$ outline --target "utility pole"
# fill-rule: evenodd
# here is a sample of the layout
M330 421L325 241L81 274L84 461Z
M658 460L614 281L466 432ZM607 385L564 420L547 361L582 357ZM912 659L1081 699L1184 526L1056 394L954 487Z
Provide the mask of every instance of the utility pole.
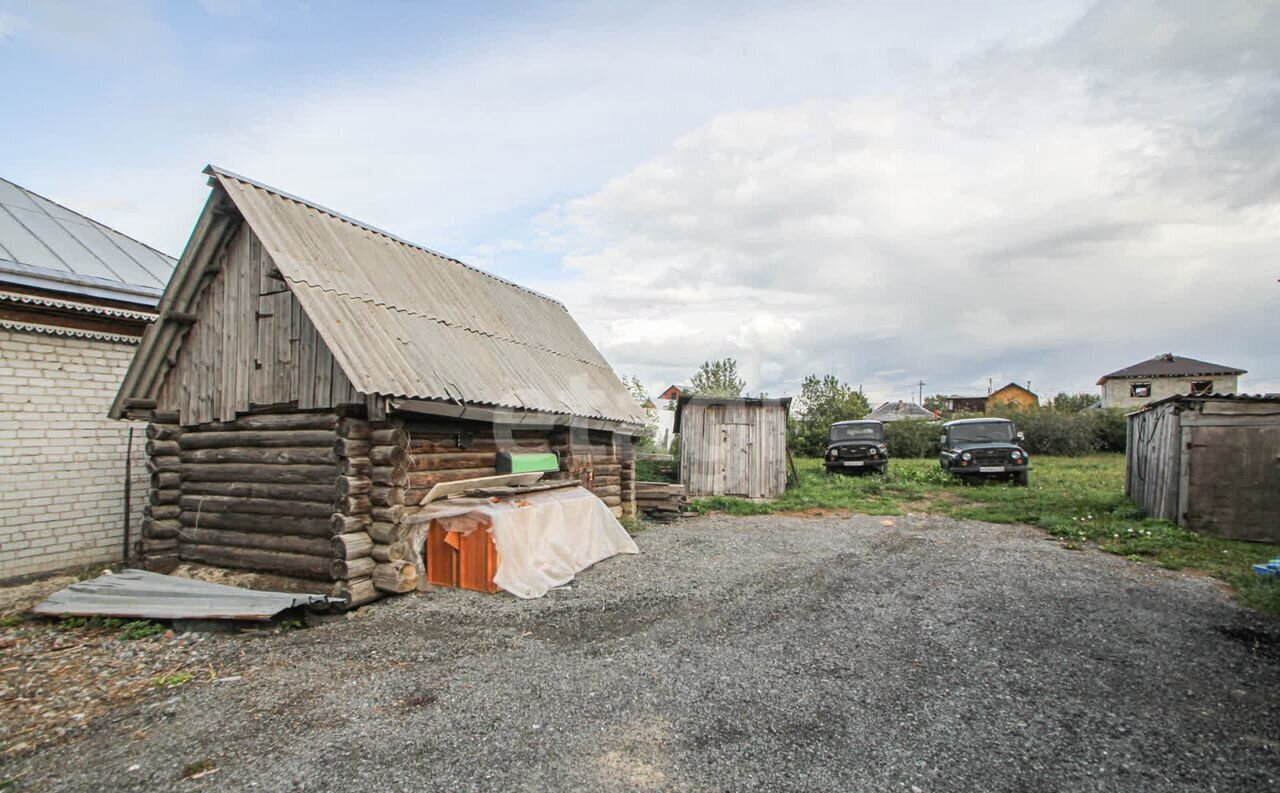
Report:
M988 395L989 397L992 392L992 379L990 376L988 379Z
M919 400L917 404L923 405L923 388L926 383L922 380L918 381L919 396Z

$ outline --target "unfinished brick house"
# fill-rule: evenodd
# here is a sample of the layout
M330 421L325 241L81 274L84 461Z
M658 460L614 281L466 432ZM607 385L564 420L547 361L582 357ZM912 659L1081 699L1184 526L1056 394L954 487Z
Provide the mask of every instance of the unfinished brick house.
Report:
M174 265L173 259L117 231L6 180L0 179L0 580L35 576L67 568L121 560L131 540L127 530L138 523L146 486L143 452L143 426L110 421L107 412Z
M210 167L211 194L114 404L112 418L148 418L150 494L143 530L146 565L163 571L183 560L294 576L358 604L416 586L403 523L434 484L494 474L499 451L556 451L562 463L558 477L579 479L618 514L634 512L634 434L643 431L643 411L560 302L252 180Z

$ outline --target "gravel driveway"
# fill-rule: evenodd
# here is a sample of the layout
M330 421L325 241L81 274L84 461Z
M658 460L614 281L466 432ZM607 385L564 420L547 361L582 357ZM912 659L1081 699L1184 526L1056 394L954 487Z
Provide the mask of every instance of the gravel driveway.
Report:
M893 519L716 516L651 529L637 537L643 555L610 560L583 574L573 587L532 602L451 590L394 599L322 627L271 636L216 636L203 643L221 666L241 669L240 681L185 686L172 696L159 692L93 723L78 740L8 764L0 778L17 777L18 790L451 791L675 790L828 791L1275 790L1280 777L1280 624L1235 608L1211 581L1145 567L1102 553L1065 550L1031 529L921 516ZM184 766L206 760L214 772L183 781Z

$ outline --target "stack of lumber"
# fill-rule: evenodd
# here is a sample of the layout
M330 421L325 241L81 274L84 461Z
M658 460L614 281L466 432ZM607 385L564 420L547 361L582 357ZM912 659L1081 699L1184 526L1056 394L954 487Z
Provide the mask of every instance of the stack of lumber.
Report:
M637 510L647 517L657 520L671 520L691 514L687 512L687 495L683 485L669 482L648 482L638 481L635 483Z

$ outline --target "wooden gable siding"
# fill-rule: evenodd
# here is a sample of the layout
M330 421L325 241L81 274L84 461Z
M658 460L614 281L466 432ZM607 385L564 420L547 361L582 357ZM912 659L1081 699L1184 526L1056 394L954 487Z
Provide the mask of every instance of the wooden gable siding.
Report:
M348 380L285 282L273 277L274 264L248 225L243 223L216 259L217 271L199 298L194 322L185 335L173 366L167 373L158 398L159 409L179 411L183 425L190 426L215 421L229 421L254 408L286 404L302 409L326 408L365 401Z

